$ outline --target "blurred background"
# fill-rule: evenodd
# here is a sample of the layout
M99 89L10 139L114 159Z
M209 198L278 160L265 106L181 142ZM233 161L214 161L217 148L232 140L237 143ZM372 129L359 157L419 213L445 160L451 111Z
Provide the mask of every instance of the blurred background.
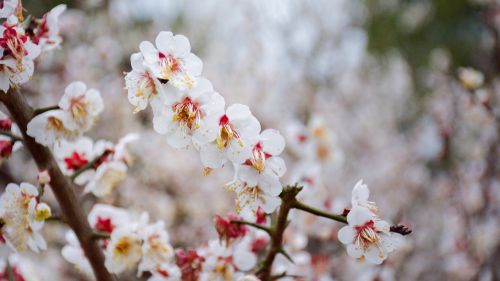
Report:
M140 41L153 41L159 31L167 30L186 35L190 40L193 50L204 62L203 74L226 99L226 104L247 103L264 128L277 128L287 138L285 157L288 169L283 183L301 182L305 187L300 196L312 205L339 212L349 206L352 187L361 178L370 188L372 197L388 221L409 225L413 230L403 246L379 267L350 259L334 235L341 225L326 220L295 214L287 239L292 252L307 250L310 267L305 267L306 280L316 280L318 272L330 276L331 280L500 280L500 79L500 2L493 0L406 0L228 1L120 0L56 1L24 0L23 4L29 13L39 17L59 3L66 3L70 8L61 16L62 48L39 58L34 77L23 89L34 107L56 104L67 84L77 79L101 91L106 108L89 136L115 142L126 133L138 132L142 139L129 146L135 161L125 181L104 202L140 211L148 211L153 219L164 219L175 247L195 247L217 236L212 223L213 215L234 212L234 197L222 187L232 178L229 168L203 177L202 166L195 151L174 150L152 128L152 114L149 109L133 115L124 86L123 73L130 70L130 54L137 52ZM78 280L82 279L59 253L64 241L64 226L50 222L44 233L51 248L39 255L27 256L41 280ZM19 151L1 166L0 183L28 181L35 182L36 168L25 151ZM470 84L471 74L459 71L461 67L471 67L481 72L472 77L484 75L484 81ZM303 133L316 139L313 153L301 145L300 137ZM51 203L57 214L57 203Z

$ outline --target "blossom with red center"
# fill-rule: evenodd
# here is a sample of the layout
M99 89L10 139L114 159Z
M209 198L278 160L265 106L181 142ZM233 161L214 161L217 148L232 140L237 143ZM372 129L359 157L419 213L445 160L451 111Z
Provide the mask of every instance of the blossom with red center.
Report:
M220 239L226 243L226 245L229 245L236 240L244 237L249 230L247 226L242 224L236 224L231 222L236 221L242 220L238 215L230 214L225 217L223 217L216 215L214 220L215 222L215 227Z
M228 160L237 165L242 163L252 155L252 144L259 134L261 127L259 122L252 114L250 110L247 106L240 104L233 104L227 108L225 112L221 112L217 119L217 132L215 140L200 147L200 152L201 160L205 167L214 168L222 167Z
M285 173L286 169L284 160L278 156L283 150L285 145L284 139L278 131L271 129L267 129L257 137L252 146L252 153L250 157L246 159L244 163L240 164L237 170L236 181L241 183L231 183L230 186L237 194L238 209L249 207L255 213L260 206L267 213L272 212L281 202L278 197L282 190L282 186L279 179Z
M94 154L93 156L94 145L93 140L88 137L81 137L74 141L70 142L63 140L55 144L54 149L54 155L61 169L65 175L70 175L79 169L83 167L93 160ZM78 184L82 184L89 180L91 175L89 171L85 171L81 176L78 176L76 180Z
M205 258L201 256L194 250L184 250L180 249L176 251L177 260L176 263L179 268L180 268L182 275L181 281L197 281L202 270L203 265Z
M105 218L99 217L98 216L97 221L94 227L97 231L108 233L111 233L115 227L112 222L110 218Z
M23 56L27 55L27 51L24 46L28 39L27 35L20 33L16 28L18 23L12 24L8 23L10 22L6 22L1 25L4 27L2 37L0 37L0 45L4 50L5 55L9 55L13 56L16 60L21 61Z
M3 56L0 60L0 90L7 92L11 85L18 85L26 82L32 77L34 69L34 64L33 60L40 54L40 47L33 43L26 34L16 17L12 15L0 27L0 46Z
M214 91L210 82L204 78L200 78L197 86L190 90L178 92L177 96L167 97L167 106L164 107L161 113L156 115L153 120L154 127L157 132L167 136L167 142L172 146L176 148L181 148L189 146L192 142L195 146L199 146L215 140L217 135L217 119L224 109L225 103L224 98Z
M161 265L153 271L152 272L151 271L152 275L148 280L149 281L177 281L181 280L181 271L179 267L174 264L170 263L166 263Z
M64 163L66 164L66 168L69 170L77 170L83 167L89 162L88 159L86 159L85 155L79 153L75 151L75 152L72 153L70 157L68 157L64 158Z
M143 241L142 248L142 259L138 267L138 277L145 271L153 271L163 265L173 261L174 253L173 247L169 244L169 235L165 229L165 225L163 221L160 221L146 226L140 231L140 235Z
M156 78L180 90L190 89L196 86L198 77L201 73L203 65L200 59L191 52L191 47L188 39L182 35L175 35L171 32L162 31L158 35L155 41L156 47L151 43L147 41L143 41L140 45L141 52L144 57L145 66L149 67Z
M166 96L163 85L160 82L154 75L149 67L144 64L144 59L142 53L133 53L130 58L132 69L132 71L128 72L125 77L126 88L128 91L128 98L130 103L135 106L134 113L138 112L145 109L150 104L155 113L160 111L164 105Z
M340 242L346 245L348 255L355 258L366 258L370 263L380 264L387 258L388 254L395 250L400 242L402 236L397 233L390 232L390 225L385 221L380 219L373 209L374 203L366 204L369 193L368 188L360 181L355 186L352 197L353 205L347 216L348 225L340 229L337 236Z
M208 245L203 247L198 250L198 253L206 259L203 265L203 271L200 276L200 280L216 280L233 281L244 275L243 271L251 270L255 265L257 261L256 255L250 251L250 237L246 237L241 240L229 246L223 245L217 240L213 240L209 241Z
M33 35L31 39L34 43L41 47L41 51L46 51L51 50L57 47L61 44L62 40L61 36L59 34L59 30L58 21L59 17L66 9L66 5L62 4L55 7L50 11L44 15L41 19L34 19L33 22L35 26L33 30Z
M273 176L279 178L285 173L286 169L284 160L278 156L284 150L285 144L284 139L278 131L273 129L266 129L258 137L252 147L252 155L239 167L238 174L239 179L252 186L258 184L262 177Z
M74 122L76 128L81 132L88 131L93 125L97 117L104 109L103 101L99 92L95 89L88 89L84 82L77 81L70 84L65 88L65 92L58 105L60 108L69 113L71 121Z
M124 209L119 208L108 205L102 204L96 204L89 213L88 218L89 224L97 231L107 233L112 233L115 228L120 226L125 225L129 222L130 218L128 212Z

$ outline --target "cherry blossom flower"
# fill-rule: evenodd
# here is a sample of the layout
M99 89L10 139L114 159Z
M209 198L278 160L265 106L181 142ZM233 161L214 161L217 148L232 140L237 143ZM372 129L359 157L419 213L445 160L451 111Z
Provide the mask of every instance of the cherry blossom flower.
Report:
M202 163L207 167L212 168L219 168L229 160L236 164L241 164L252 155L251 145L261 130L260 122L251 114L250 110L247 106L240 104L233 104L226 109L226 112L218 117L218 125L217 136L214 142L209 143L200 147L200 154Z
M191 47L188 39L182 35L175 35L171 32L162 31L158 35L155 41L156 47L151 43L147 41L142 41L139 47L147 66L150 67L156 77L181 90L193 88L196 84L196 79L201 73L203 65L202 61L195 55L191 51Z
M74 265L77 271L85 276L89 278L93 277L93 273L92 268L84 253L76 236L73 231L68 231L65 236L67 243L62 249L61 252L62 256L69 262Z
M119 208L105 204L95 204L88 215L88 221L92 228L99 232L108 234L112 233L114 229L119 227L124 226L130 222L131 218L129 214L126 209Z
M70 140L76 140L81 134L76 125L72 120L70 115L65 110L51 110L35 116L27 125L27 134L35 139L35 141L43 145L51 147L52 146L63 139Z
M10 16L7 21L0 26L0 50L3 55L0 60L0 90L7 92L11 84L18 85L26 82L32 77L34 69L34 64L33 60L40 54L40 48L30 40L20 25L19 25L15 16Z
M59 28L58 23L59 17L66 9L66 5L62 4L55 7L50 11L43 16L42 19L34 19L33 22L35 25L33 32L32 41L36 44L41 47L41 51L47 51L56 48L61 44L62 40L61 36L59 34Z
M138 267L138 276L141 276L142 272L147 271L154 271L162 265L172 260L174 256L174 251L172 247L169 243L169 238L168 234L165 230L165 226L163 220L149 225L139 231L143 241L142 248L143 257Z
M199 254L196 250L184 250L180 249L176 251L176 258L177 256L176 263L179 268L180 267L182 280L191 281L199 280L199 277L203 267L203 263L205 262L205 258Z
M401 239L401 234L390 232L390 224L385 221L380 219L375 213L376 207L374 203L367 200L369 195L369 189L360 180L353 189L352 196L352 208L347 216L348 225L340 229L338 233L338 237L339 241L346 245L348 255L355 258L365 258L370 262L376 264L380 264L387 258L388 254L395 250Z
M282 152L285 146L285 142L284 139L279 132L273 129L267 129L262 132L252 147L252 156L241 165L238 170L238 178L250 186L256 186L262 180L266 181L265 177L282 177L286 170L285 163L283 159L277 156Z
M106 162L100 165L95 172L94 176L90 180L85 187L84 192L92 192L95 196L100 197L104 196L109 195L119 182L123 180L126 176L127 166L123 162L119 161L113 161L111 162Z
M150 104L154 112L158 112L163 108L165 101L164 87L154 75L148 66L144 64L144 59L141 53L133 53L130 59L131 61L132 71L128 72L125 77L126 88L128 91L128 98L130 103L135 106L134 113L136 113L146 108L148 104Z
M147 280L150 281L180 281L182 275L181 271L177 265L168 263L167 264L163 264L161 265L153 271L152 272L152 276Z
M5 0L2 3L1 7L0 5L0 18L7 18L15 13L17 8L18 8L19 0Z
M11 183L7 185L4 193L0 196L0 219L3 221L2 234L8 245L19 251L25 251L28 247L35 252L46 249L46 243L42 235L39 233L43 226L45 219L51 216L50 208L47 204L38 202L38 190L32 185L28 183L22 183L18 185Z
M203 265L203 269L199 279L200 281L217 280L234 280L243 274L238 272L233 262L233 257L230 249L224 247L220 245L218 241L213 240L209 242L208 247L200 250L201 255L205 257L205 261Z
M110 241L106 249L105 256L105 265L108 271L112 273L120 273L128 269L134 268L138 264L142 257L142 240L140 236L133 227L123 227L115 230L111 235Z
M245 182L238 180L232 182L226 185L227 189L236 193L236 210L239 214L244 208L249 208L250 211L256 212L260 206L265 213L272 213L281 204L281 200L279 197L283 188L277 177L270 175L260 176L258 183L252 186Z
M224 241L227 246L232 244L235 241L245 236L245 235L249 230L248 226L241 224L235 224L231 221L238 221L242 219L240 217L233 214L228 214L225 218L218 215L215 216L215 227L221 241Z
M74 172L86 166L89 162L93 160L93 141L88 137L84 136L72 142L62 140L54 145L54 155L61 169L65 175L70 175Z
M77 128L83 132L89 130L97 117L102 111L104 107L99 91L92 89L88 89L84 82L77 81L70 84L66 87L65 92L58 105L62 109L69 113L71 120L75 123Z
M189 146L192 138L194 143L198 146L215 140L217 136L219 118L224 112L225 101L218 93L214 92L211 84L206 78L200 78L197 86L188 91L182 91L176 99L169 98L168 106L164 107L161 113L155 116L153 120L154 128L158 133L167 135L167 140L170 145L176 148L181 148Z

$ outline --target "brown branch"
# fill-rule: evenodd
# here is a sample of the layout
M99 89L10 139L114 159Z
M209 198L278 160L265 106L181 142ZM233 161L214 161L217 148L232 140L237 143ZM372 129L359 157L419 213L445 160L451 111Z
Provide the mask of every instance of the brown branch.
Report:
M293 208L295 208L315 215L331 219L340 222L347 224L347 220L346 216L334 214L317 209L304 204L298 201L295 201L294 205L293 203Z
M12 117L19 127L22 133L25 145L32 155L37 165L39 170L48 170L51 177L50 184L62 211L65 220L77 236L81 246L93 269L95 276L98 281L110 281L115 279L106 269L104 265L104 255L97 242L92 239L93 233L84 213L78 204L77 198L73 190L73 184L63 175L56 162L51 152L48 148L36 143L34 139L26 134L27 125L34 115L33 109L27 102L24 96L16 89L12 89L7 93L0 93L0 101L2 101L11 113Z
M35 116L43 113L48 111L60 109L61 108L57 105L53 106L52 106L40 108L34 110L34 114Z
M257 274L262 281L268 281L273 280L271 273L272 265L277 255L278 254L283 252L283 235L286 228L288 224L288 216L290 209L292 209L296 201L296 195L300 192L301 188L297 186L286 186L280 196L282 201L282 203L279 209L278 216L275 225L272 229L271 241L271 245L269 250L261 266L257 272Z
M272 231L270 228L259 224L246 221L238 220L235 220L231 221L231 224L243 225L247 225L264 231L268 233L270 235L272 235Z

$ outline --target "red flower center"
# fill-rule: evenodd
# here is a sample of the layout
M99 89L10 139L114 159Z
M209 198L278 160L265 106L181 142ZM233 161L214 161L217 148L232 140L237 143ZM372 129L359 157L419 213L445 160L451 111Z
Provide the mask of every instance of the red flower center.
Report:
M96 230L107 233L111 233L115 227L110 218L106 218L98 217L95 226L94 226Z
M64 158L64 161L68 170L76 170L80 168L81 168L87 164L88 164L88 159L86 158L84 153L79 153L75 151L75 152L72 153L71 156Z

